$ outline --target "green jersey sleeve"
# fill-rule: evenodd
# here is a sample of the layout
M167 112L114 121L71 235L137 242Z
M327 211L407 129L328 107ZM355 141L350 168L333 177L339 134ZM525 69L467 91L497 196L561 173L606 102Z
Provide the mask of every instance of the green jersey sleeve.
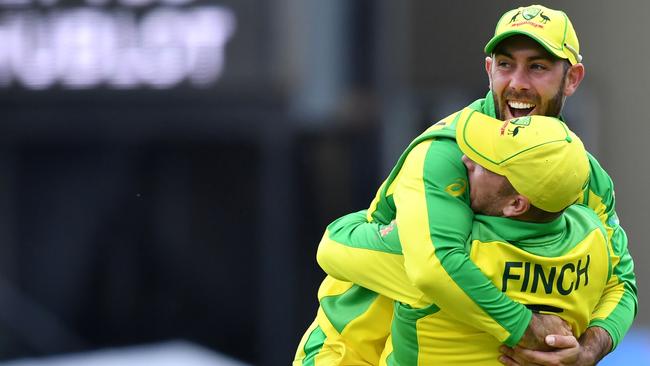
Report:
M638 305L636 280L634 272L634 264L628 249L627 237L619 222L615 209L615 194L612 180L593 156L589 155L591 171L589 186L584 195L584 203L594 210L606 228L610 246L609 250L613 268L613 272L603 295L592 316L590 326L598 326L606 330L611 335L613 348L615 348L631 326L637 312Z
M340 280L351 282L400 302L417 306L426 306L428 302L422 302L423 294L411 284L404 270L404 261L394 222L387 225L366 221L367 212L364 210L343 216L329 225L318 246L317 260L322 269L329 275Z

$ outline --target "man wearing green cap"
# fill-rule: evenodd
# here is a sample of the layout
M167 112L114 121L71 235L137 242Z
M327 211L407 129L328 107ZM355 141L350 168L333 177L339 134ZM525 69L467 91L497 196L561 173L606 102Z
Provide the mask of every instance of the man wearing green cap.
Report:
M456 130L457 140L469 180L471 207L477 213L466 248L472 261L508 296L532 309L557 314L568 322L577 336L583 333L611 275L606 230L593 211L584 205L571 205L581 198L589 177L589 162L582 142L560 121L551 117L536 116L516 118L505 123L467 108L454 125L444 127ZM422 364L471 365L497 364L499 341L491 335L453 317L443 308L422 301L423 294L411 286L403 268L395 275L395 263L376 258L376 251L389 256L401 249L395 231L356 243L341 244L334 241L322 241L318 256L319 263L330 275L350 281L396 299L391 334L379 364L414 365ZM365 217L353 214L347 222L358 229L378 233L382 230L365 223Z
M458 158L460 153L453 133L438 135L435 128L414 140L378 192L367 213L368 226L380 225L380 236L398 232L402 250L391 254L395 262L403 261L402 271L422 294L421 308L433 303L458 321L472 325L508 346L523 345L522 340L545 333L546 318L531 314L529 309L507 297L470 260L464 244L472 228L472 213L470 209L465 168ZM493 38L486 47L486 70L491 84L487 97L472 103L468 108L502 120L531 115L559 116L565 99L574 93L584 76L578 41L570 21L563 12L535 5L508 11L499 21ZM517 348L504 350L508 356L502 362L509 364L532 362L540 364L593 364L615 347L629 328L636 313L636 289L632 260L627 250L627 239L617 220L611 179L590 155L590 180L581 201L595 211L607 229L613 273L579 343L572 337L555 336L545 339L565 349L543 353ZM393 305L389 297L380 295L357 285L327 277L319 289L320 307L315 321L306 333L299 347L294 364L336 365L345 364L376 364L389 331ZM343 220L338 220L329 226L323 238L346 244L363 242L372 243L375 237ZM438 125L454 126L463 113L458 112L442 120ZM377 260L385 259L384 252L376 250Z

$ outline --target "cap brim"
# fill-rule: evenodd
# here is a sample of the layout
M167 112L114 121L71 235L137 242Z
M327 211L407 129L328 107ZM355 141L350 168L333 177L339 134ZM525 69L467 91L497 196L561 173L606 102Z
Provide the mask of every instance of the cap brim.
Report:
M499 43L505 39L515 35L524 35L529 37L534 40L550 53L555 56L559 58L568 60L572 65L577 63L578 61L571 52L567 52L562 49L559 49L549 44L541 38L534 34L521 30L510 30L502 33L493 37L486 45L483 51L488 55L492 54L493 50Z

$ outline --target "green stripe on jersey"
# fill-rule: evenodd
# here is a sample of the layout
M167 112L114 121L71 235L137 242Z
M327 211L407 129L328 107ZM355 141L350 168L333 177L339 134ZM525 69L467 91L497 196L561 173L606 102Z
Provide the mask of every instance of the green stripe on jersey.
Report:
M509 218L479 215L475 215L474 229L472 233L472 239L485 243L497 241L502 242L506 241L535 255L546 257L560 257L575 248L590 232L600 227L600 221L591 209L582 205L573 205L566 209L565 214L550 222L546 223L518 222L516 229L509 222Z
M302 362L302 366L315 366L315 358L319 353L323 346L326 338L325 334L319 326L310 333L309 337L304 346L305 357Z
M342 294L333 296L329 296L321 298L321 306L331 323L338 332L342 333L345 327L353 320L366 312L378 295L379 294L354 284L352 287Z
M590 175L588 189L592 191L598 197L603 200L602 204L605 206L608 219L611 214L614 214L614 195L613 191L614 187L611 177L607 174L598 162L589 152L588 155L590 166ZM588 198L588 194L585 198L585 204L589 205Z
M394 321L393 319L391 330L393 346L393 351L387 359L387 365L414 366L418 365L419 347L417 325L417 321L431 314L437 313L441 308L433 304L425 308L418 309L412 308L408 305L395 302Z
M388 366L399 366L395 360L394 354L392 351L388 356L386 360L386 362Z

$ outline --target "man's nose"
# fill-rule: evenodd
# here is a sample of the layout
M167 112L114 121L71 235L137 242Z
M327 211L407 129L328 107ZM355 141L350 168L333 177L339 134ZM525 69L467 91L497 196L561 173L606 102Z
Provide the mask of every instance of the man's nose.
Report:
M530 89L530 79L526 67L517 67L511 75L510 85L509 86L513 89L518 91L521 90L526 90Z

